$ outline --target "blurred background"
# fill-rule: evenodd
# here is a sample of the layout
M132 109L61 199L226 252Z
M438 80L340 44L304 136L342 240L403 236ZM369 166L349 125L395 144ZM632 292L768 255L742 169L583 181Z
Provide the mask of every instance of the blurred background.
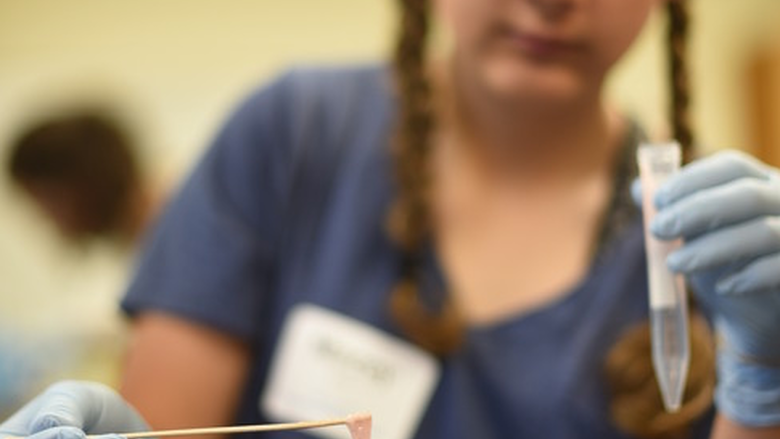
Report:
M103 108L118 118L131 136L146 183L159 201L174 189L236 102L251 90L292 65L382 61L392 44L395 10L391 0L70 0L62 3L45 0L0 0L0 155L4 167L0 184L0 415L52 380L63 377L97 379L114 385L125 339L116 304L131 271L137 245L97 239L76 244L64 238L9 178L5 166L10 148L22 128L36 120L86 106ZM776 0L693 0L692 83L694 94L694 125L705 151L728 147L746 150L777 166L780 160L780 3ZM664 138L666 93L662 39L663 21L656 16L610 80L609 94L624 110L637 117L654 138Z

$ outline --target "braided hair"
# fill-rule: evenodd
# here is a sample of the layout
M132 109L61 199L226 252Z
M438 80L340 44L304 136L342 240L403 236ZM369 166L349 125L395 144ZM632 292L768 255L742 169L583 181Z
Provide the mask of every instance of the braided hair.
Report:
M426 307L420 296L420 269L423 247L430 235L431 227L429 195L431 184L431 174L428 166L431 149L431 138L435 125L432 103L432 94L430 81L426 74L426 46L430 25L430 2L426 0L401 0L402 8L400 34L394 56L394 73L399 96L399 118L394 147L394 158L398 195L390 216L390 232L404 251L401 269L401 279L391 294L390 309L392 316L409 337L423 348L440 355L454 351L461 344L463 331L461 320L453 304L447 300L438 310Z
M684 162L690 161L693 157L693 150L694 138L689 118L690 96L689 79L686 53L689 22L689 16L686 1L668 1L667 6L668 23L667 30L667 46L670 92L670 120L672 137L680 143L683 150Z

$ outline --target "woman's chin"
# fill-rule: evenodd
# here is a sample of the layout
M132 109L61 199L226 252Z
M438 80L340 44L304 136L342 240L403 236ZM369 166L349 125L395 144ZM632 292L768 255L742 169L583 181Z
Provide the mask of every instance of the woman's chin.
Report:
M537 68L496 66L484 72L484 84L486 91L498 101L540 111L557 109L561 110L582 104L587 97L586 91L589 89L582 78L565 69L553 67L545 68Z

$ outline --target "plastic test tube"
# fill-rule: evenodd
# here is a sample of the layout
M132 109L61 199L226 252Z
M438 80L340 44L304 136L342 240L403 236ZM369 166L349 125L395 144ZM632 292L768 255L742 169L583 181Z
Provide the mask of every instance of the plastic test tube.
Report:
M665 408L671 412L680 410L688 371L690 356L688 325L687 300L683 276L672 273L666 265L666 259L669 254L681 246L681 240L663 241L656 239L649 230L649 226L657 211L653 201L656 190L668 177L680 169L681 151L678 142L663 144L640 144L637 155L643 196L642 205L644 221L644 232L648 273L651 335L653 364Z

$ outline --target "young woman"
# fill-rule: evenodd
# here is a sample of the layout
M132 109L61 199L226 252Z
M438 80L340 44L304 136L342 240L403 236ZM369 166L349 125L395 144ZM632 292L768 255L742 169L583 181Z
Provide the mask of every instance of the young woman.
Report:
M231 118L159 224L123 306L136 322L122 394L153 428L269 422L365 408L374 411L377 438L622 437L777 437L780 432L780 246L776 216L780 211L777 171L737 153L725 153L690 164L661 189L653 232L662 239L684 238L687 244L668 261L673 269L686 275L720 337L715 410L711 406L715 370L707 325L694 318L692 371L682 410L665 414L653 377L647 335L647 285L641 222L629 193L640 130L601 99L605 75L630 45L655 6L669 10L674 132L691 156L682 46L687 22L683 1L643 0L438 0L405 0L394 68L381 67L294 71L248 99ZM95 384L65 383L54 387L6 423L1 431L45 438L147 428L125 401ZM451 52L440 62L425 56L432 7L453 40ZM303 437L289 431L263 437Z

